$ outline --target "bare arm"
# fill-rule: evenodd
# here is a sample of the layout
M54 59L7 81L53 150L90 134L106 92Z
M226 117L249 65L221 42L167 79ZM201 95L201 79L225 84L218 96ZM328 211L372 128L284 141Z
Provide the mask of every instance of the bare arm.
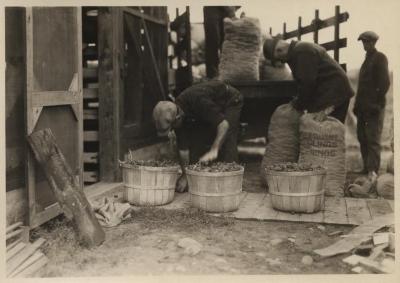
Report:
M213 143L210 150L200 158L199 162L207 162L215 160L218 156L219 149L221 148L223 141L224 141L229 128L229 124L227 120L223 120L217 127L217 133Z
M177 192L181 192L181 193L186 191L188 186L185 168L189 163L189 150L178 150L179 162L180 165L182 170L182 174L178 179L176 184L176 188L175 188Z

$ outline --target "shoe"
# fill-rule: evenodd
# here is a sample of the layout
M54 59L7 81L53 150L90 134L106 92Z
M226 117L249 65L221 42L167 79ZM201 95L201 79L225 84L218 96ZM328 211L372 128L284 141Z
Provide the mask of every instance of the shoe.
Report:
M375 184L377 180L378 175L377 174L375 171L372 171L368 172L368 179L370 180L371 184Z

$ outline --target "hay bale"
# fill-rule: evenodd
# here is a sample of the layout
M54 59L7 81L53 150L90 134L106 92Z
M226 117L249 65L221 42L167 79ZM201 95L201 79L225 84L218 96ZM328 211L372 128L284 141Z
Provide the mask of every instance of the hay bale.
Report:
M259 80L259 60L261 48L261 33L259 20L254 18L245 17L233 20L229 18L224 18L224 28L225 36L222 49L219 67L219 79L227 82L244 81L255 81Z

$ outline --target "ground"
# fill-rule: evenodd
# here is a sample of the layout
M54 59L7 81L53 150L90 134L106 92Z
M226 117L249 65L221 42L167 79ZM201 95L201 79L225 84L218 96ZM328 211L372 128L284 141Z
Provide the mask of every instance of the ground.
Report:
M135 213L132 219L117 227L106 229L106 240L101 246L91 250L81 248L77 245L72 227L64 219L57 219L33 233L32 237L40 236L48 240L43 250L51 261L37 276L50 277L141 275L146 274L160 275L165 274L330 274L350 273L350 268L341 261L343 256L322 259L312 253L314 249L324 247L338 240L338 236L329 238L328 233L339 230L345 233L351 230L351 226L341 226L300 223L243 221L213 217L195 209L172 211L146 208ZM177 244L180 239L189 237L202 245L201 251L196 255L188 255ZM302 258L307 255L313 257L313 262L309 265L302 263Z
M312 253L314 249L326 247L338 240L339 236L331 237L327 234L336 231L350 232L353 226L323 225L304 223L256 221L245 221L214 217L196 209L185 209L169 211L158 208L145 208L135 212L132 218L117 227L106 229L106 240L100 247L90 250L79 247L75 239L75 234L69 222L60 217L33 231L32 238L42 237L48 240L43 250L51 262L37 275L42 277L77 276L108 276L155 274L288 274L336 274L351 273L351 269L340 260L346 255L323 259ZM258 173L259 161L250 159L246 163L246 168L243 186L245 191L256 192L264 190ZM179 239L190 238L202 244L201 252L193 256L186 254L183 248L178 247ZM314 262L308 265L302 262L303 256L311 256Z

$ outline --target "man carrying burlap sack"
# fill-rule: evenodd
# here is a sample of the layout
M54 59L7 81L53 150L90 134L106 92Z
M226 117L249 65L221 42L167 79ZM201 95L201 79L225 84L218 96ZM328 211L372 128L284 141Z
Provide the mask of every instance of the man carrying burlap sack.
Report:
M153 111L153 117L156 127L159 136L172 136L176 134L176 138L183 174L178 180L176 187L176 191L183 192L187 190L187 181L185 173L185 165L198 162L208 162L216 160L227 162L238 161L237 141L240 115L243 104L243 98L239 91L222 81L214 80L197 84L190 87L185 90L177 97L175 102L167 101L160 101L155 107Z
M293 77L298 84L298 95L293 107L301 111L306 110L311 113L320 112L323 117L326 113L344 123L346 117L350 99L354 94L349 81L345 72L337 62L333 58L329 56L325 49L320 45L308 42L296 41L289 43L278 37L265 39L263 50L265 58L271 60L272 64L280 61L288 64L292 72Z

